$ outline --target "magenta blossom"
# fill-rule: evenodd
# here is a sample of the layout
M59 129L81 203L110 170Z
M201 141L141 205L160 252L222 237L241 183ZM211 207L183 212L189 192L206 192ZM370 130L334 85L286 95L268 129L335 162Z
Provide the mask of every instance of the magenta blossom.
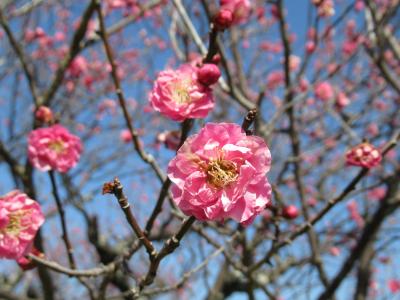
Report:
M232 123L208 123L199 133L188 138L178 152L176 157L171 160L168 167L168 176L174 184L172 190L174 201L185 214L192 215L200 220L222 220L226 218L231 218L245 225L251 224L256 215L260 214L270 201L271 197L271 187L265 175L270 170L271 158L270 152L262 138L255 136L247 136L240 126Z
M208 113L214 106L214 101L211 89L201 84L197 79L197 69L190 65L183 65L177 70L168 70L160 72L154 84L154 86L149 98L151 104L154 109L159 112L175 121L182 121L189 118L202 118L206 117Z
M82 150L82 146L79 137L71 134L67 129L62 126L57 124L50 127L33 130L28 137L28 157L32 165L41 171L55 170L63 173L68 171L68 170L76 165L80 157Z
M346 156L346 163L349 165L358 166L366 168L372 168L376 166L381 162L382 156L378 149L377 149L372 145L368 143L362 143L347 151Z
M44 216L38 203L30 198L25 194L17 190L14 190L1 197L0 195L0 258L18 259L24 255L29 253L32 247L32 243L37 231L44 221Z

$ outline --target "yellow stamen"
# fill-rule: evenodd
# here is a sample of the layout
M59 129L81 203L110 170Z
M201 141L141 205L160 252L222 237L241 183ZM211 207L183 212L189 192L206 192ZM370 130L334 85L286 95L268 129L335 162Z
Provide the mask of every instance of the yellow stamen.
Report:
M65 149L64 144L63 142L58 140L59 141L54 141L50 142L49 147L50 149L54 151L58 154L62 153L64 150Z
M216 159L218 160L213 160L209 162L207 168L206 167L207 180L210 184L217 188L222 188L236 181L238 174L236 166L233 162L221 159Z

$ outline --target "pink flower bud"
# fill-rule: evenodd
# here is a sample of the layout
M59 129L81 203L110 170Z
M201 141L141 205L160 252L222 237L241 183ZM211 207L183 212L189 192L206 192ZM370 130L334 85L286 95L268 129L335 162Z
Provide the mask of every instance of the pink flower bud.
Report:
M50 123L53 119L53 115L52 111L49 107L45 106L41 106L36 110L35 117L38 121L39 121L43 123Z
M294 219L298 217L299 213L299 212L296 206L292 205L287 205L289 206L284 207L282 211L282 216L287 219Z
M124 143L128 143L132 141L132 136L129 130L127 129L123 129L125 130L122 130L120 134L120 138Z
M334 95L334 91L330 83L326 81L318 83L315 86L314 91L316 98L317 98L323 101L329 101Z
M380 162L382 158L381 154L378 149L377 149L372 145L368 143L362 143L347 151L346 156L346 161L347 165L359 166L365 168L371 168L377 166Z
M308 41L305 46L306 50L307 53L310 54L315 51L315 49L316 47L314 42L312 41Z
M338 247L331 247L329 250L330 254L334 256L339 256L341 251L340 250Z
M228 28L232 25L233 19L233 13L229 10L225 9L221 9L214 18L214 24L218 30L224 30Z
M27 257L23 256L19 258L16 261L21 269L25 271L30 270L36 267L37 266L36 262ZM33 247L29 254L32 254L41 258L44 258L44 254L38 250L33 246Z
M198 81L206 86L208 86L216 83L218 80L221 74L219 68L214 64L204 64L204 65L200 67L197 71L197 73Z
M355 2L354 9L358 12L359 12L363 10L365 6L363 1L362 0L358 0Z

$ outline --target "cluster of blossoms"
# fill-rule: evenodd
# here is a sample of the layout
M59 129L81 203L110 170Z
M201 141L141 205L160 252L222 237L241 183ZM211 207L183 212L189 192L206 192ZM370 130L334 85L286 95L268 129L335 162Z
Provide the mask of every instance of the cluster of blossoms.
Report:
M208 123L199 133L189 137L178 151L177 156L170 161L168 168L168 176L174 184L172 191L175 202L185 214L194 216L200 220L222 220L230 217L244 225L250 224L257 215L262 212L271 199L271 188L265 175L269 171L271 163L271 155L262 138L255 136L247 136L239 125L228 123Z
M271 199L271 187L265 175L270 170L271 156L268 148L260 137L252 136L247 136L239 125L227 123L209 123L198 133L188 138L168 165L168 175L173 184L172 190L174 201L183 212L200 220L213 220L220 221L226 218L232 218L244 225L251 224L255 217L263 211ZM175 70L167 70L159 73L149 97L150 104L158 112L175 121L183 121L190 118L205 118L214 106L213 94L210 86L218 81L221 74L216 64L205 64L199 67L186 64ZM214 19L214 24L218 30L223 30L234 24L240 24L247 20L251 11L251 6L249 0L220 0L221 9ZM157 138L171 149L176 149L179 144L179 132L167 132L162 134Z
M371 168L377 166L380 162L382 158L381 154L378 149L377 149L372 145L368 143L362 143L351 149L346 153L346 162L348 165L359 166L365 168Z
M79 137L71 134L67 129L60 125L58 124L49 127L36 129L31 132L28 137L28 157L31 164L36 168L43 171L55 170L61 172L67 172L68 170L76 165L80 157L82 150L82 146Z
M22 257L31 251L33 240L39 228L44 223L44 216L38 203L30 198L25 194L17 190L14 190L5 195L0 197L0 258L4 258L20 260L23 264Z

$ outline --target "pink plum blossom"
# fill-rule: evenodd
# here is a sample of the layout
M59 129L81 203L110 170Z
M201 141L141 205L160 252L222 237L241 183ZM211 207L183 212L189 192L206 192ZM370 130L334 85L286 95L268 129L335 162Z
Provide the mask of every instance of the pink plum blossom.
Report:
M233 14L233 24L242 24L246 22L249 18L251 10L251 4L249 0L220 0L221 9L228 10L230 10Z
M269 74L267 77L267 85L268 89L275 89L284 83L284 74L281 70L277 70L269 73Z
M120 132L120 138L124 143L128 143L132 141L132 136L129 129L125 129Z
M193 216L200 220L222 220L226 218L232 218L244 225L251 224L255 217L262 212L271 199L271 187L265 175L270 170L271 158L270 152L263 139L256 136L247 136L239 125L230 123L208 123L199 133L189 137L178 151L177 156L170 161L168 168L168 176L174 184L172 190L174 201L185 214Z
M335 13L334 4L333 0L312 0L313 4L317 6L317 9L319 16L324 17L329 17L334 15Z
M316 97L321 100L326 101L327 101L333 98L334 94L334 91L330 83L326 81L318 83L315 86L314 92Z
M393 293L398 293L400 290L400 280L394 279L390 279L388 282L388 286L390 291Z
M24 255L29 253L32 247L32 243L37 231L44 221L44 216L38 203L30 198L25 194L17 190L14 190L1 197L0 195L0 258L15 259L19 259Z
M76 165L80 157L82 149L80 138L70 133L67 129L60 125L57 124L50 127L33 130L28 137L28 157L30 162L33 166L41 171L55 170L61 172L67 172L68 170Z
M182 121L189 118L204 118L214 106L214 101L211 89L208 87L201 84L197 79L197 69L189 65L183 65L177 70L168 70L160 72L154 84L154 86L149 98L152 107L157 111L175 121Z
M301 58L298 56L294 55L290 55L289 60L289 67L290 71L296 71L298 69L301 62Z
M347 151L346 156L346 164L351 165L358 166L366 168L371 168L377 166L380 162L382 158L381 154L378 149L377 149L372 145L368 143L362 143Z
M88 63L85 57L81 56L77 56L71 63L67 70L70 76L73 77L78 77L85 73L88 69Z

